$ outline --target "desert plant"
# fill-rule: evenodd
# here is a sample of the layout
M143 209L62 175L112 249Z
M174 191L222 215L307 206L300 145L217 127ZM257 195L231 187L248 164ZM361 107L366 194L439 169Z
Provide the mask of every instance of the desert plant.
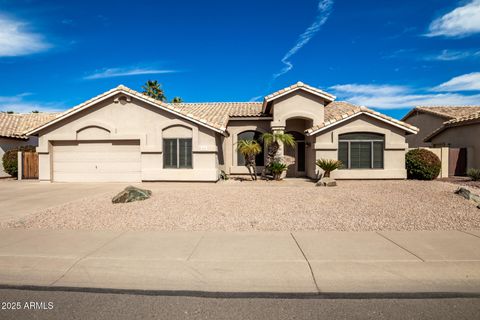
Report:
M439 158L432 152L428 150L424 149L413 149L406 153L406 162L407 176L409 179L426 180L432 180L436 178L439 174L441 169L441 162Z
M323 177L330 177L330 173L335 170L341 168L343 165L341 161L340 160L328 159L319 159L315 162L317 166L324 171Z
M183 103L183 99L181 97L177 96L173 98L171 102L174 103Z
M239 140L237 143L237 150L244 156L245 160L245 165L247 168L252 179L253 180L257 180L256 166L255 159L256 155L260 153L262 149L259 143L255 140Z
M11 149L5 152L2 158L3 166L5 172L10 175L14 177L18 177L18 152L21 151L35 151L35 146L28 145L26 146L21 146L17 148Z
M292 147L295 146L295 140L292 134L275 132L273 133L262 133L261 139L267 148L268 151L265 165L262 171L262 177L265 178L266 174L266 169L269 169L271 163L275 162L275 158L280 147L280 141L284 146L288 146Z
M275 180L280 180L282 173L287 170L288 166L284 163L278 161L274 161L269 164L269 168L268 168L271 172Z
M480 169L472 168L471 168L467 170L467 175L474 181L479 181L480 179Z
M229 180L229 176L223 169L222 171L221 169L220 174L219 176L221 180L225 180L223 181Z

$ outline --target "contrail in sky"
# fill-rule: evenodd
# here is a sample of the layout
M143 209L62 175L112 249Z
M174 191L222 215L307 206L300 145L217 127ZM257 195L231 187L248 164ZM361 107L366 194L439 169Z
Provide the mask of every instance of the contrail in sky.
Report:
M326 22L327 21L332 10L333 0L320 0L318 6L318 12L315 21L299 36L297 41L293 47L287 52L281 60L285 66L281 70L281 71L273 75L272 82L282 75L288 72L293 68L293 64L289 61L291 57L297 53L303 46L309 42Z

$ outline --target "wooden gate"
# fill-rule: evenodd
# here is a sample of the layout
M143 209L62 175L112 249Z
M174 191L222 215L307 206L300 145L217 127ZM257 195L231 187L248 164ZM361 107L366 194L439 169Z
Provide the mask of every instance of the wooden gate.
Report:
M449 176L462 176L466 174L467 162L467 149L465 148L449 148Z
M38 179L38 173L39 167L38 154L35 152L22 152L22 179Z

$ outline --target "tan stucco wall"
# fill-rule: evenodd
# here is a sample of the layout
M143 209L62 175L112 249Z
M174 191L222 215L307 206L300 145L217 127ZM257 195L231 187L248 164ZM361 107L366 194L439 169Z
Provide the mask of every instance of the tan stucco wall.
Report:
M4 170L3 165L2 158L5 152L12 149L20 146L31 145L35 146L39 143L37 137L30 137L30 139L26 140L14 139L4 138L0 137L0 178L6 177L10 177L9 176Z
M336 179L406 179L405 160L405 151L407 147L405 140L404 131L373 118L365 115L361 115L348 121L344 122L325 131L321 132L315 136L315 143L313 147L316 153L316 159L338 159L338 135L351 132L368 132L377 133L385 135L384 165L384 169L344 169L332 171L332 177ZM317 174L321 173L317 167Z
M313 121L313 125L323 123L324 119L324 99L304 91L296 91L273 101L272 111L273 109L273 120L271 123L271 127L285 127L287 119L296 118L310 119Z
M473 124L456 127L452 127L447 129L436 136L432 140L433 145L439 147L443 146L455 148L467 148L467 168L480 168L480 123Z
M142 180L217 181L219 175L217 149L216 141L218 133L164 111L133 98L128 102L122 99L118 104L114 102L114 96L47 128L39 134L39 172L40 180L52 180L51 141L114 140L140 140ZM177 134L181 137L188 135L192 136L193 159L193 169L163 169L162 138L163 134L171 138Z
M238 134L239 134L245 131L257 131L262 133L266 132L270 132L270 120L233 120L229 121L227 129L229 133L228 137L225 137L223 141L222 148L224 151L224 156L225 163L223 167L227 174L248 174L248 171L245 166L239 166L237 163L237 150L236 150L238 138ZM261 166L256 167L259 173L264 168ZM265 148L263 145L264 150L265 152Z
M440 117L434 115L421 112L416 112L404 121L419 128L419 132L416 134L411 134L407 135L406 140L410 148L425 147L430 147L432 143L424 142L423 139L437 129L442 126L443 122L448 120L448 119Z

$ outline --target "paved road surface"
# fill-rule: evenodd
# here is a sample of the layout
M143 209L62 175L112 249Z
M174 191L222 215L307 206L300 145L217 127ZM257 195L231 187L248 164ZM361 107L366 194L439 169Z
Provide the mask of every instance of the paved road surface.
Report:
M164 319L260 319L264 320L273 319L406 319L477 319L480 314L480 298L420 299L277 299L255 298L213 298L170 296L154 296L123 294L68 292L56 291L52 292L5 289L0 289L0 302L19 302L24 306L25 302L43 302L48 308L48 302L53 303L53 310L26 310L12 311L0 310L0 319Z

